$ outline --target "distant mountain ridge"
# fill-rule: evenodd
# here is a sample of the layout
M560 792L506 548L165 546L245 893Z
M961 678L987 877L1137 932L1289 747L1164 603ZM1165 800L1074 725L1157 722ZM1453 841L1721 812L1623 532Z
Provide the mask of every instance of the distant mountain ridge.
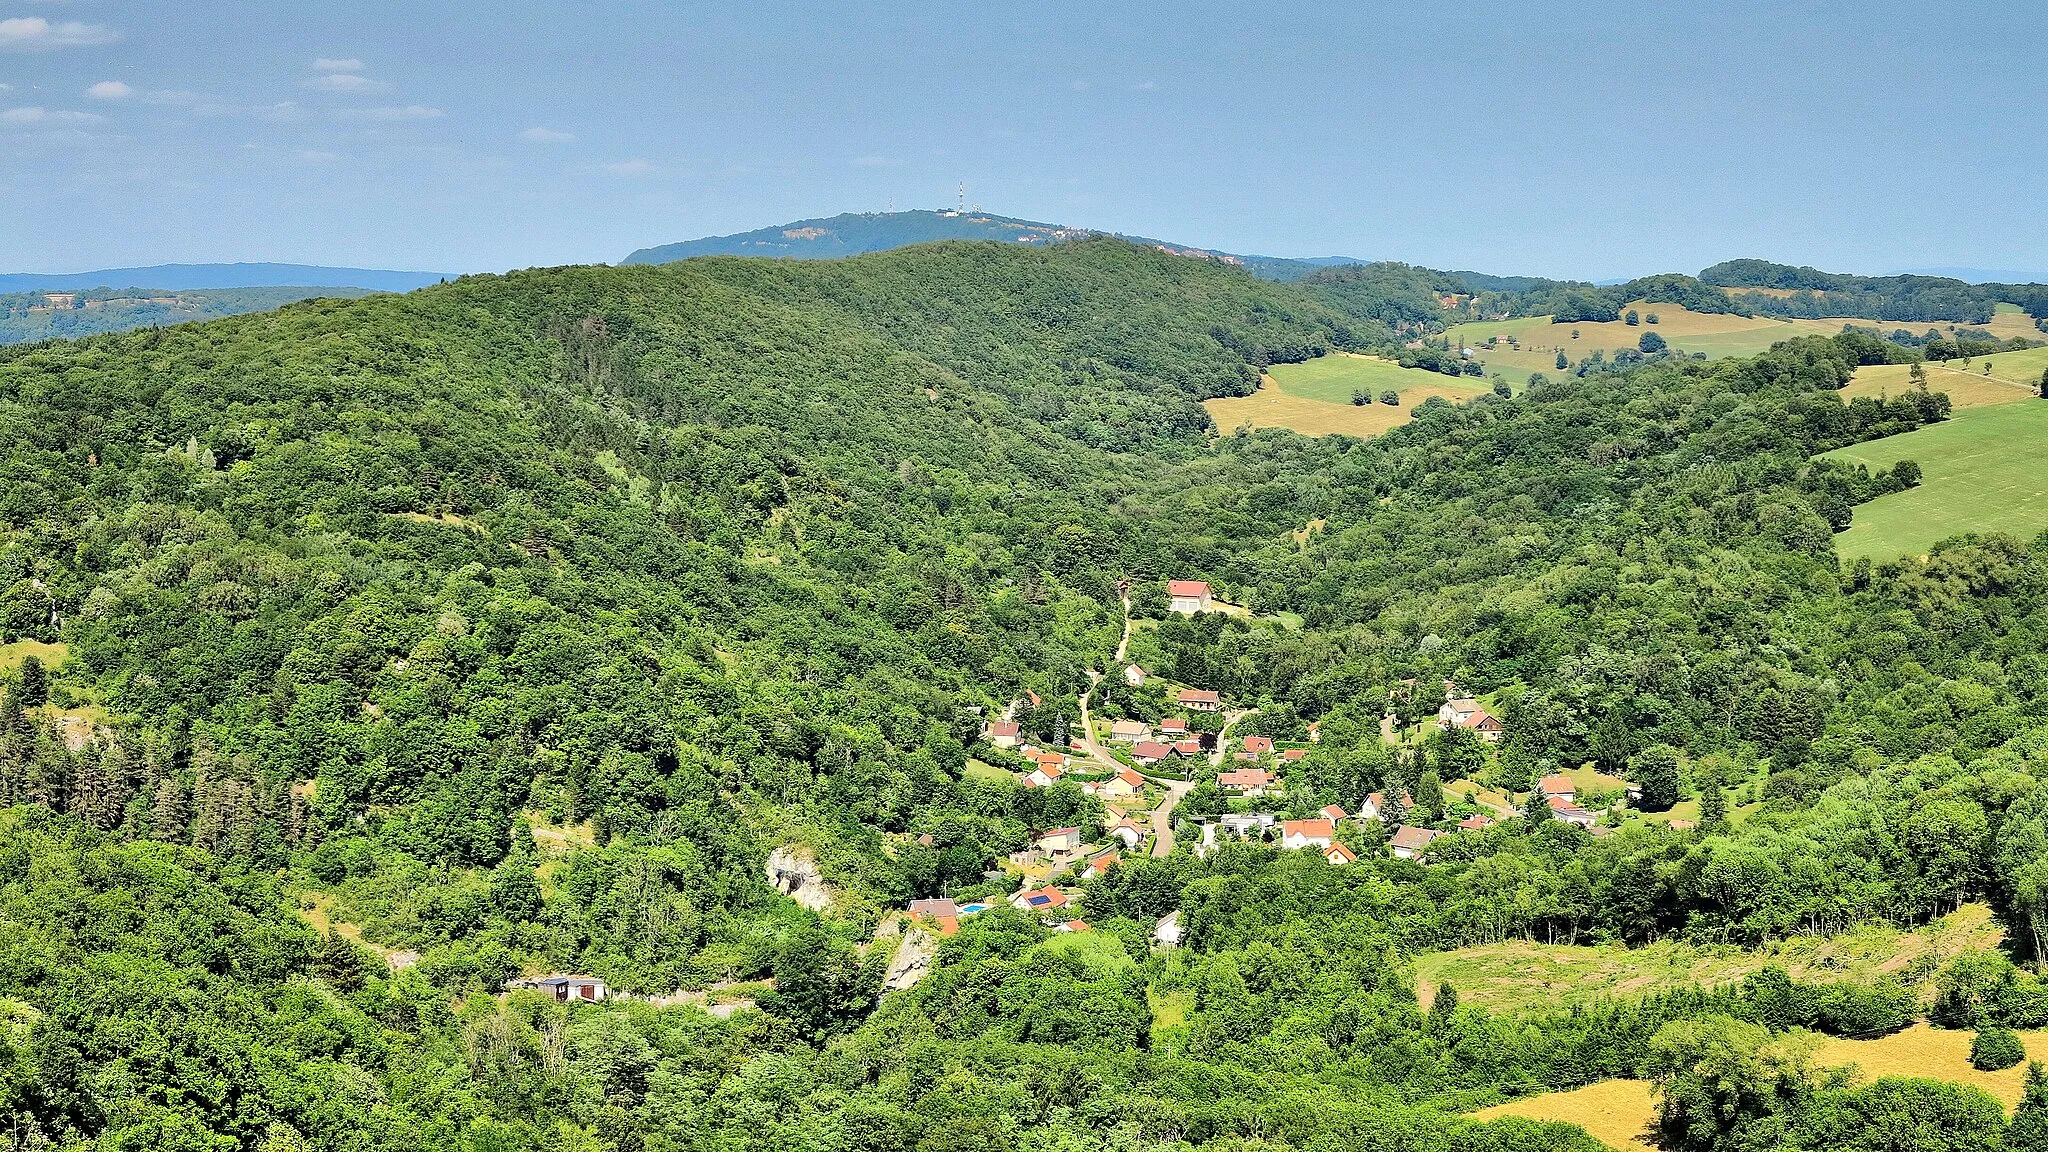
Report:
M708 254L812 260L834 259L942 240L985 240L1038 246L1096 235L1118 235L1100 230L1006 217L976 210L914 210L882 213L845 213L832 217L801 220L730 235L706 237L636 250L622 264L661 264ZM1291 282L1324 267L1363 263L1359 258L1336 256L1295 259L1230 253L1135 236L1121 238L1183 254L1205 256L1241 266L1264 279Z
M226 264L170 264L69 273L0 273L0 293L88 290L98 288L149 288L176 291L272 287L349 288L388 292L405 292L455 277L447 273L351 268L272 263L230 263Z

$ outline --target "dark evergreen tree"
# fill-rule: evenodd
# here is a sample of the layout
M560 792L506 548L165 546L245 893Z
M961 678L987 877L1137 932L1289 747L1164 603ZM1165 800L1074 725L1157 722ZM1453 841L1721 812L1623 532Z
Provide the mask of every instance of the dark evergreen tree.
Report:
M48 673L40 658L34 655L27 655L19 668L21 706L25 708L40 707L48 702L49 694Z

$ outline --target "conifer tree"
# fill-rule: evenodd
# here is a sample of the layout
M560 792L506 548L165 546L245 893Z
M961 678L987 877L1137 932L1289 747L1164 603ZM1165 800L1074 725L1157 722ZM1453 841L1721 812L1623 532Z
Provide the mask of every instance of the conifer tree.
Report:
M48 702L49 687L47 670L38 656L28 655L20 666L20 683L21 703L24 708L40 707Z

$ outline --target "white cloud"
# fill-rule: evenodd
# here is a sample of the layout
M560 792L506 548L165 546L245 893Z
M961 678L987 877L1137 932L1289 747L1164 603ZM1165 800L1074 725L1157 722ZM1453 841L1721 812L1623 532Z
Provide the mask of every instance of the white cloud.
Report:
M312 89L331 92L360 93L383 91L387 85L354 72L328 72L305 81L305 86Z
M365 66L361 60L353 58L321 58L315 60L313 66L316 71L327 72L359 72L364 70Z
M134 89L125 83L114 79L93 84L86 92L88 97L101 100L121 100L134 94Z
M606 165L606 170L614 175L627 176L637 176L651 174L654 170L654 165L644 159L636 158Z
M13 124L80 124L100 122L103 118L95 114L65 110L50 110L37 106L14 107L0 113L0 120Z
M52 22L42 17L0 18L0 50L39 51L61 48L104 44L118 38L118 33L102 25L73 21Z
M519 134L521 139L537 143L566 143L574 140L575 136L571 133L553 130L542 126L537 126L526 129Z
M417 105L339 111L334 114L341 119L392 122L443 118L447 113L440 109Z

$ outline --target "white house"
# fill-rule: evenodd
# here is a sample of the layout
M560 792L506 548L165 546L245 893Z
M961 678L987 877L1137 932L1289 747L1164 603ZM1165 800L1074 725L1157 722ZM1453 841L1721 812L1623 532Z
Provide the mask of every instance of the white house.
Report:
M1013 721L993 721L988 726L986 736L990 744L1000 748L1016 748L1021 741L1020 725Z
M1042 763L1026 776L1024 782L1028 787L1048 787L1062 778L1066 774L1060 765L1053 763Z
M1177 613L1194 614L1210 610L1212 601L1210 585L1206 581L1183 580L1170 580L1167 587L1171 610Z
M1123 670L1123 676L1127 684L1133 687L1139 687L1143 685L1146 679L1146 672L1139 666L1134 664L1126 666Z
M1110 729L1110 741L1117 743L1132 743L1150 738L1150 728L1144 722L1130 719L1120 719L1112 722Z
M1175 910L1160 918L1156 923L1153 935L1162 947L1171 948L1177 946L1183 936L1179 910Z
M1213 712L1221 708L1219 693L1211 690L1183 689L1178 695L1178 704L1192 711Z
M1286 849L1296 849L1304 847L1328 848L1333 841L1335 834L1334 824L1328 819L1319 819L1283 821L1281 846Z

